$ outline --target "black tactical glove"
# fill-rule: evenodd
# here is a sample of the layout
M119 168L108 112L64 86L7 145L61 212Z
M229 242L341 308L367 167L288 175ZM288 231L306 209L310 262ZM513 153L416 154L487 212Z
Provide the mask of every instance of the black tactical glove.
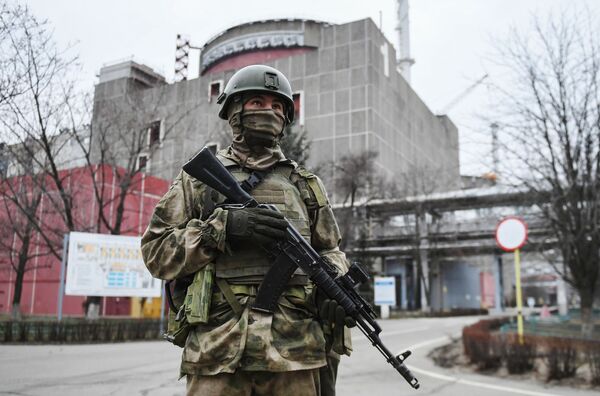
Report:
M356 322L352 317L347 315L343 307L338 304L337 301L329 299L322 293L317 292L317 296L316 299L319 317L322 326L326 341L326 349L327 351L331 350L334 345L343 343L344 335L344 326L351 328L356 326ZM341 354L344 353L338 350L337 352ZM335 350L340 348L334 348Z
M328 353L332 349L341 355L345 352L343 350L344 340L344 326L348 328L356 326L356 321L350 316L346 315L346 312L338 302L329 298L322 292L316 289L315 302L317 306L319 322L321 322L321 327L325 336L325 349Z
M343 307L338 304L337 301L325 298L319 304L319 315L321 322L333 329L336 328L340 329L344 326L351 328L356 326L356 321L352 317L347 315Z
M273 210L262 208L243 208L241 209L229 209L227 217L226 234L227 240L232 241L240 240L253 241L262 246L269 246L285 238L285 231L287 227L287 222L282 214Z

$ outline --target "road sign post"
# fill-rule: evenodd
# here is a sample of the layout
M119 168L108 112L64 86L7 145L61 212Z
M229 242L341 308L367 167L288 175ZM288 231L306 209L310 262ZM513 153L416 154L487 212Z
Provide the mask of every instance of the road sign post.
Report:
M523 344L523 326L522 303L521 277L520 252L520 248L523 247L527 239L527 224L520 218L511 216L503 219L498 223L496 230L496 243L505 251L510 252L514 252L515 272L516 301L517 307L517 330L519 339L519 343Z
M65 290L65 275L67 260L69 239L69 235L68 233L63 236L63 247L60 274L59 288L58 292L57 311L57 319L59 322L62 320L63 312L63 305Z

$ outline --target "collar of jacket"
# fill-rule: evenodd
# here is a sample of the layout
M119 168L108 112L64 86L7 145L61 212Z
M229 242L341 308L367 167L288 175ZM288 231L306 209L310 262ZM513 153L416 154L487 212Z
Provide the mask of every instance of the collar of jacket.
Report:
M217 157L223 164L227 168L237 166L241 166L238 159L228 147L217 152ZM276 165L281 165L290 167L294 169L298 168L298 164L294 161L290 159L284 158L278 161Z

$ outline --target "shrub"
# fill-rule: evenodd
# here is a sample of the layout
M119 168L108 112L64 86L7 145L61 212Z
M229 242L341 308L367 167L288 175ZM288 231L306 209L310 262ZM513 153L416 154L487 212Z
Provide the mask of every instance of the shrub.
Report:
M511 374L521 374L530 371L534 368L534 363L537 356L537 349L535 340L529 337L524 337L524 342L520 343L517 335L512 334L503 338L503 359L506 363L507 370Z
M496 369L500 366L502 362L501 358L502 354L502 342L492 335L491 331L499 328L506 320L492 319L494 320L483 320L476 323L463 329L463 342L465 354L469 359L471 363L476 364L480 370L487 370Z
M55 320L44 320L0 321L0 342L13 343L79 343L102 342L114 342L145 339L146 340L159 339L159 331L160 321L155 319L135 319L127 318L90 320L70 318L59 322Z
M558 380L572 377L575 375L577 368L577 352L576 343L571 339L563 338L547 337L545 342L546 346L546 353L544 357L548 370L546 380L549 381L554 379Z
M600 341L588 341L584 342L583 346L585 358L590 368L591 380L592 385L600 386Z

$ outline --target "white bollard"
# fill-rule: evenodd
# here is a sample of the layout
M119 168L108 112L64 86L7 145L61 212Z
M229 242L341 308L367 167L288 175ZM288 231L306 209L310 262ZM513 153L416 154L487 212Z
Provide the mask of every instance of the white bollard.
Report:
M388 305L382 305L380 306L381 310L381 319L389 319L390 317L390 306Z

